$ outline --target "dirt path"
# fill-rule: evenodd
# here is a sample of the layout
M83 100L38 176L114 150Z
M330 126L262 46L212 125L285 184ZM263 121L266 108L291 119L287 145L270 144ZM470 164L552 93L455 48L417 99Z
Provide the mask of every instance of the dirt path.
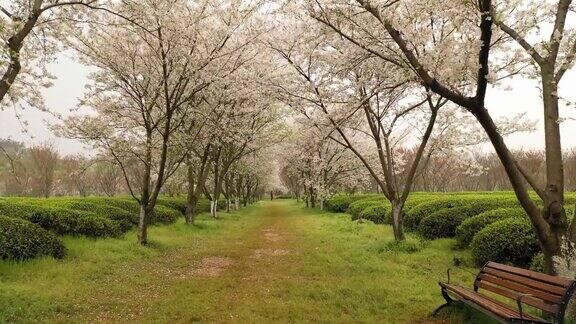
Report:
M348 216L310 210L293 201L266 201L232 214L223 214L221 220L203 219L199 227L192 231L183 224L156 230L163 231L164 243L175 237L171 245L153 247L163 252L149 257L134 256L134 260L110 260L110 254L104 259L109 265L91 269L83 263L85 273L77 277L76 289L59 291L60 277L50 285L51 293L58 298L39 300L43 303L57 303L46 315L35 315L29 322L40 319L53 322L156 323L455 323L465 322L458 312L448 319L429 317L430 312L442 302L436 282L445 277L445 269L450 266L455 254L464 257L466 252L451 250L451 242L439 240L425 245L420 245L413 251L394 250L392 230L387 226L351 222ZM466 282L467 276L455 275L454 281ZM141 248L137 253L150 253L150 248Z
M102 322L172 322L209 321L213 322L234 321L239 317L252 317L245 312L252 312L254 303L267 303L266 299L280 278L284 278L283 270L290 269L289 264L295 253L293 225L287 207L281 203L267 202L248 215L241 215L238 220L223 220L229 228L209 236L191 239L189 245L151 260L129 264L124 268L100 279L100 284L95 287L91 294L78 301L75 312L57 314L55 320L76 322L86 320Z

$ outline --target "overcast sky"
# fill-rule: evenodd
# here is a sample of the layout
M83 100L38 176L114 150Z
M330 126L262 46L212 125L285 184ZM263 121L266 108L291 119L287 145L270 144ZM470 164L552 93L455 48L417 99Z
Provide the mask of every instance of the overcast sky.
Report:
M542 111L537 82L520 78L516 78L507 81L513 90L489 89L487 104L493 116L514 116L519 113L527 112L530 119L538 120L538 131L531 133L516 134L507 138L507 142L514 148L543 148ZM0 112L0 138L10 138L30 144L49 141L55 144L62 154L88 153L91 151L82 144L76 141L55 137L47 127L47 123L54 122L50 115L32 109L28 109L22 112L23 119L29 122L28 130L30 134L25 134L13 111L8 109ZM89 69L81 65L65 55L61 55L51 67L51 71L57 78L53 87L44 91L47 107L52 111L64 114L69 114L69 110L75 107L84 90ZM576 71L568 72L560 85L561 91L561 96L572 101L576 101L576 94L574 90L576 83ZM568 120L562 124L562 139L565 148L576 146L576 120ZM564 107L562 116L576 118L576 108L572 107L568 108Z

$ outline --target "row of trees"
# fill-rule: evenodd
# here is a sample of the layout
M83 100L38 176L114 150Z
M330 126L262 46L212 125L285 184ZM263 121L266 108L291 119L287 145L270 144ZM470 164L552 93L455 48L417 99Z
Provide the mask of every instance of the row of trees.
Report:
M186 222L193 224L199 197L205 194L211 201L212 216L217 217L218 201L223 195L238 205L241 197L245 202L261 187L260 178L253 173L264 172L251 162L252 157L282 138L282 129L278 122L280 113L262 84L268 64L258 54L258 39L264 31L258 23L260 4L229 1L148 1L118 3L113 9L123 15L94 14L95 22L88 22L84 29L76 31L68 43L80 53L84 63L99 68L91 77L91 86L83 101L84 105L95 111L96 115L80 115L68 118L60 129L61 134L90 143L113 158L122 171L130 194L141 205L138 240L142 244L147 243L147 226L159 195L167 183L180 170L186 170L187 201ZM139 171L137 179L129 176L128 165ZM126 16L134 17L129 21L125 20Z
M218 200L224 196L236 206L259 195L268 184L273 164L255 161L256 154L262 154L283 136L279 109L263 85L269 65L267 60L259 54L259 40L264 31L262 2L249 2L204 0L192 3L184 0L107 1L89 0L77 1L37 0L33 1L14 1L0 8L3 21L2 36L6 41L1 66L4 75L0 85L0 101L4 104L27 104L43 109L39 88L47 85L50 78L45 72L46 64L61 47L74 49L80 62L95 69L76 115L62 118L62 123L53 127L59 135L80 140L91 145L120 171L125 190L141 205L138 232L138 242L146 245L148 224L160 192L185 192L187 196L186 221L193 224L198 201L204 195L212 201L212 215L217 218Z
M496 154L492 153L463 152L454 149L436 153L423 163L421 172L415 183L415 189L419 191L477 191L512 190L512 186L506 174L506 170L500 162ZM545 179L545 152L540 150L531 150L527 151L515 150L514 153L520 164L532 173L538 183L543 183ZM567 191L576 191L576 153L573 149L564 153L565 177L565 187Z
M268 41L271 49L276 54L287 75L277 85L281 99L306 121L306 126L317 128L320 140L329 139L348 149L361 161L393 208L393 226L396 239L403 240L403 206L410 192L414 189L419 169L431 152L443 152L438 148L477 143L484 141L490 142L520 203L529 217L544 252L547 272L555 274L555 258L563 257L566 245L570 246L576 242L576 220L569 222L564 209L565 174L564 169L564 154L560 139L560 125L564 119L560 114L560 84L563 77L573 66L576 50L576 37L567 23L572 6L572 0L546 1L507 1L481 0L445 3L438 1L377 1L357 0L353 3L339 0L318 0L287 4L279 10L284 25L278 27L280 37ZM508 77L536 79L541 84L536 90L542 98L544 134L543 176L536 177L537 169L528 169L519 155L511 151L503 138L509 133L528 128L528 123L495 120L485 103L489 89L498 86ZM536 191L538 199L531 198L530 191Z
M306 131L312 129L319 143L329 140L352 152L393 206L393 226L396 239L403 240L403 205L417 182L418 171L431 153L456 145L490 142L522 207L528 215L543 249L548 273L554 273L554 259L576 241L576 220L569 222L564 209L565 173L560 131L561 80L573 66L576 53L576 39L568 21L573 1L507 1L485 0L451 2L411 0L359 1L324 0L274 3L203 0L192 3L182 0L107 1L17 0L2 8L4 49L1 63L0 98L1 104L26 102L42 108L38 88L48 81L43 67L63 43L75 49L84 63L96 67L83 105L95 110L95 114L69 118L60 131L66 136L85 140L114 158L124 174L129 192L141 205L139 242L145 243L148 219L161 190L182 164L188 167L189 207L211 171L213 179L212 201L216 201L226 186L233 164L278 140L278 101L291 108ZM516 119L496 121L485 103L489 89L512 77L539 80L545 133L544 178L538 179L506 145L504 135L530 127ZM310 161L321 154L323 162L332 149L314 143ZM139 165L138 181L129 180L127 164ZM330 183L330 176L313 171L307 177ZM307 189L311 198L326 190ZM530 190L537 192L538 199L531 198ZM301 131L304 142L308 135Z
M350 151L332 141L327 140L323 141L314 138L305 143L313 147L305 146L297 140L290 144L286 151L293 152L300 150L297 155L291 154L282 157L281 172L281 182L292 197L306 197L306 203L311 206L322 205L325 198L335 193L343 192L350 193L370 192L379 193L380 188L360 162ZM468 147L453 146L436 152L428 151L418 169L414 180L413 191L435 192L488 191L512 190L511 184L501 163L496 154L482 151L478 146ZM535 174L537 181L544 181L545 173L545 153L540 150L515 150L514 154L522 165ZM566 152L564 158L566 191L576 191L576 152L572 150ZM412 160L416 150L402 150L408 160Z

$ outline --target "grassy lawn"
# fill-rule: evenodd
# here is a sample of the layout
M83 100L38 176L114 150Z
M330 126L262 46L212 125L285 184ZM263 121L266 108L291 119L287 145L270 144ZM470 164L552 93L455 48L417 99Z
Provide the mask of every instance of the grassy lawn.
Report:
M452 265L455 258L467 263L469 258L466 252L451 250L452 240L421 241L409 236L408 243L399 246L392 243L393 235L389 226L354 223L347 215L326 213L305 209L293 201L263 202L231 214L222 213L219 220L202 215L194 228L180 221L173 225L153 227L149 233L153 243L148 248L135 245L135 235L132 231L122 239L65 239L70 254L62 261L47 258L21 263L0 262L0 322L34 322L39 320L57 322L194 322L369 322L392 323L463 322L473 315L456 310L437 318L428 316L443 301L436 282L445 278L446 269ZM474 276L465 271L456 271L452 281L470 285Z

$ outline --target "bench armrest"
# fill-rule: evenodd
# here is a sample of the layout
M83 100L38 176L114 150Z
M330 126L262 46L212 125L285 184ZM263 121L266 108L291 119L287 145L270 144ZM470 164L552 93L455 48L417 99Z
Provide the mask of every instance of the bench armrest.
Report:
M528 294L518 294L516 298L516 302L517 302L518 309L520 316L521 320L523 317L523 309L522 307L523 299L527 297L531 297L534 295Z

